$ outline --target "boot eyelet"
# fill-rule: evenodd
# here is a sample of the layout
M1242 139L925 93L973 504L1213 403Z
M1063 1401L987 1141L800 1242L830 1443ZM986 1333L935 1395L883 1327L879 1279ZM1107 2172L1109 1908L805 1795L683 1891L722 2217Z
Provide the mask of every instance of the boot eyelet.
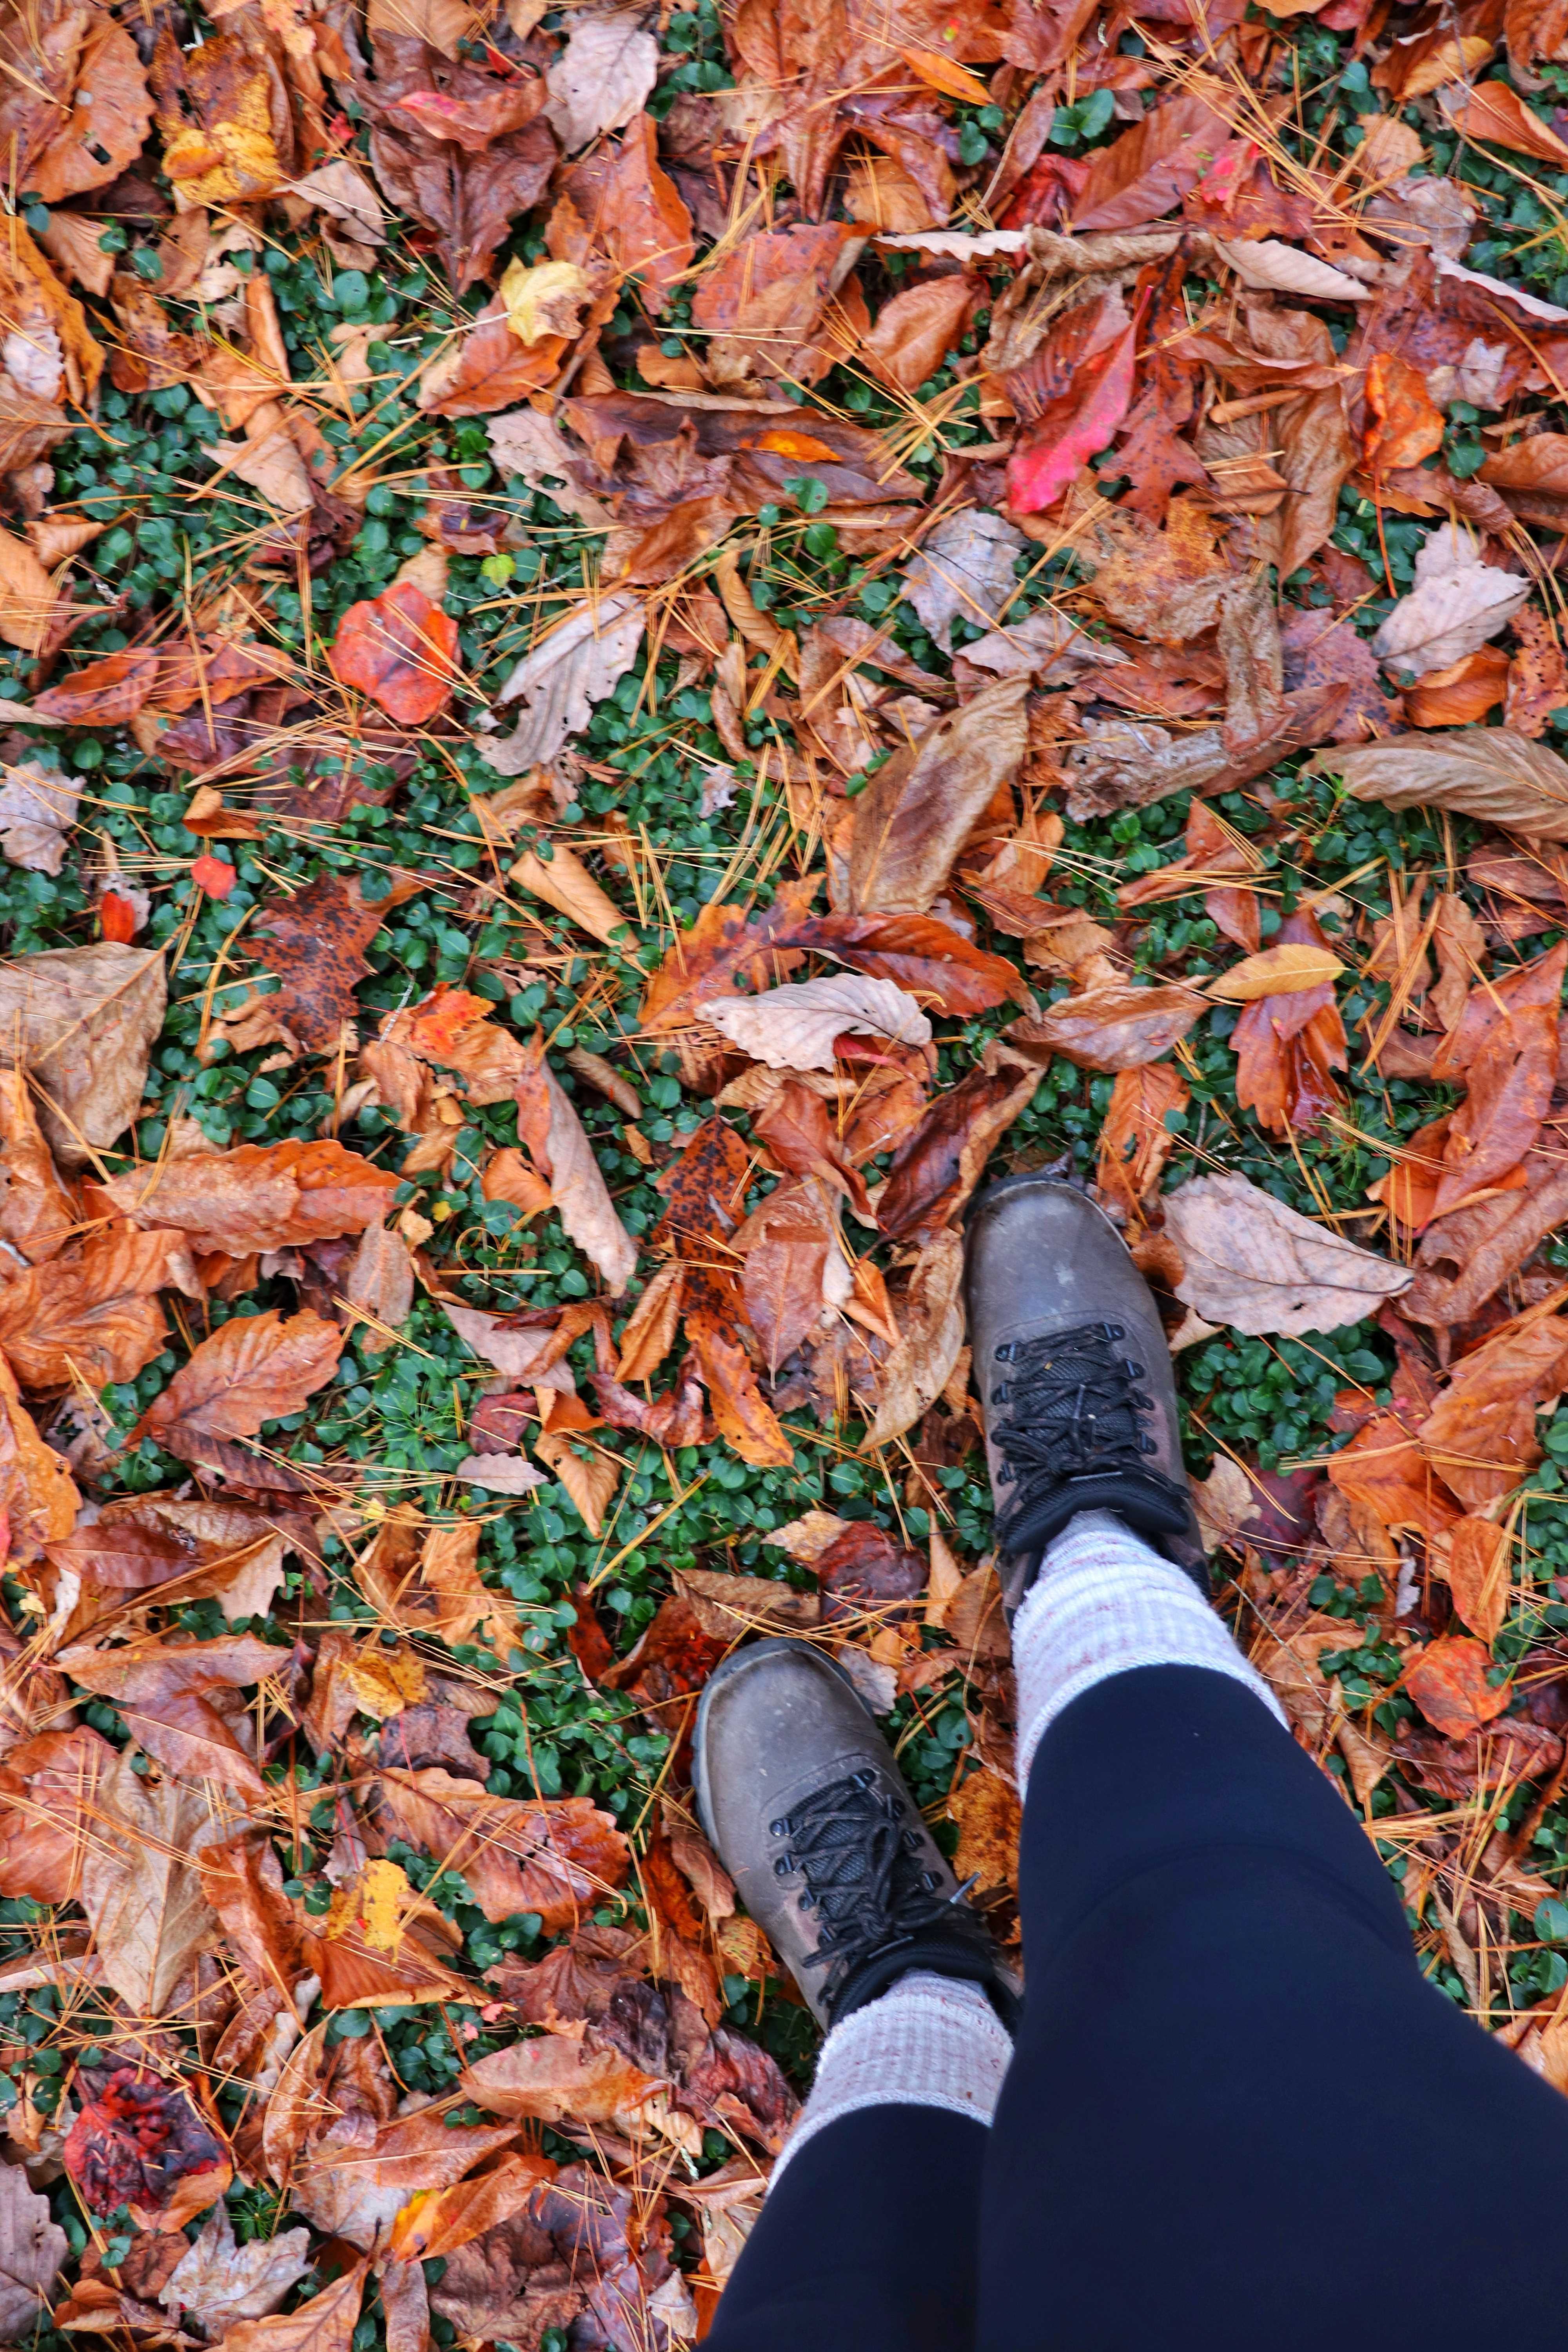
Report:
M1005 1383L993 1390L990 1401L994 1405L1005 1404L1009 1400L1009 1387Z
M938 1884L937 1875L933 1872L928 1871L922 1874L921 1882L922 1888L929 1892L934 1890Z
M1012 1361L1015 1350L1012 1343L1002 1343L995 1348L994 1352L995 1361Z
M787 1835L790 1828L789 1820L785 1817L774 1821L769 1824L769 1834L775 1837Z

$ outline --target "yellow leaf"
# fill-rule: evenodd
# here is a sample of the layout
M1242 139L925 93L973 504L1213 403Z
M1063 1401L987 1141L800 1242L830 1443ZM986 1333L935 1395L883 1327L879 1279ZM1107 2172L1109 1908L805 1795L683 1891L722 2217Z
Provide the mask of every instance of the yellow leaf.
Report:
M513 257L501 277L499 291L506 310L509 331L529 348L548 335L571 336L577 331L580 313L592 290L586 272L571 261L548 261L531 268Z
M362 1711L384 1721L422 1700L426 1693L425 1669L419 1657L410 1650L372 1646L356 1654L342 1668Z
M1313 989L1336 979L1344 970L1343 962L1331 952L1308 944L1280 944L1248 957L1208 982L1209 995L1225 1002L1247 1003L1273 995Z
M360 1916L366 1942L375 1949L395 1957L401 1945L403 1934L403 1910L409 1890L405 1874L399 1865L386 1859L367 1862L360 1882Z

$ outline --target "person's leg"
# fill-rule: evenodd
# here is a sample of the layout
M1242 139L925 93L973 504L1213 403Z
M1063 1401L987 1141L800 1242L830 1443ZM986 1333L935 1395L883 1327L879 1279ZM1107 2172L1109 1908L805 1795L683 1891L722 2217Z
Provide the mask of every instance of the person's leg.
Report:
M1557 2341L1568 2305L1568 2247L1560 2222L1568 2186L1568 2105L1422 1979L1396 1895L1354 1815L1284 1727L1274 1704L1188 1579L1101 1512L1077 1519L1051 1548L1016 1621L1021 1774L1027 1781L1020 1883L1028 1990L1016 2049L987 2150L982 2220L981 2352L1142 2352L1146 2345L1294 2352L1375 2339L1471 2352L1505 2314L1513 2341Z
M962 2352L973 2342L981 2177L987 2129L1012 2045L984 1995L971 1987L921 1975L908 1978L829 2034L809 2100L769 2188L766 2202L722 2296L706 2344L714 2352Z
M1182 1461L1173 1372L1152 1298L1107 1219L1070 1186L1035 1175L994 1187L972 1219L965 1286L1018 1678L1019 1780L1026 1790L1019 1883L1028 1993L1016 2052L986 2151L981 2231L980 2352L1313 2351L1374 2341L1469 2352L1503 2325L1521 2343L1556 2343L1568 2308L1568 2105L1422 1980L1395 1895L1357 1820L1287 1731L1276 1704L1210 1608Z
M811 2094L776 2168L764 2206L722 2297L707 2343L726 2352L963 2352L973 2340L979 2192L984 2144L1011 2050L1016 1991L915 1807L885 1740L844 1675L806 1643L770 1640L737 1653L708 1684L694 1736L694 1786L702 1822L747 1906L827 2032Z

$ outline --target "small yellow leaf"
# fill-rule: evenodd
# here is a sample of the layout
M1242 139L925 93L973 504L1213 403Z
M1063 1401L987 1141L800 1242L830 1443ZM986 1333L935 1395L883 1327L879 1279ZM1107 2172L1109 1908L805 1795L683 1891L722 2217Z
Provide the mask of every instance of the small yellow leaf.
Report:
M362 1711L384 1721L422 1700L426 1693L425 1669L419 1657L410 1650L371 1646L346 1662L342 1670Z
M365 1940L373 1948L395 1958L401 1946L403 1932L403 1914L410 1887L401 1866L388 1860L374 1860L366 1863L360 1884L360 1915Z
M1335 980L1344 969L1343 962L1331 952L1308 944L1280 944L1250 956L1209 982L1208 994L1224 1002L1247 1003L1273 995L1312 989Z
M547 261L531 268L513 257L501 277L499 292L506 310L509 331L530 348L547 335L572 336L577 331L580 313L592 291L587 275L575 262Z

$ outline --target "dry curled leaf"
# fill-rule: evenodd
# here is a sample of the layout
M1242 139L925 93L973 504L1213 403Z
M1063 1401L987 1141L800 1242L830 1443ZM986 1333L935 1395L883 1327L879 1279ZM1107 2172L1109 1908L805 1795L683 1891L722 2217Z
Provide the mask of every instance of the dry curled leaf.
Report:
M1328 1331L1361 1320L1409 1286L1413 1270L1374 1255L1307 1219L1242 1177L1216 1176L1191 1179L1165 1198L1165 1227L1184 1263L1175 1295L1210 1323L1227 1325L1244 1333L1290 1336L1311 1330Z

